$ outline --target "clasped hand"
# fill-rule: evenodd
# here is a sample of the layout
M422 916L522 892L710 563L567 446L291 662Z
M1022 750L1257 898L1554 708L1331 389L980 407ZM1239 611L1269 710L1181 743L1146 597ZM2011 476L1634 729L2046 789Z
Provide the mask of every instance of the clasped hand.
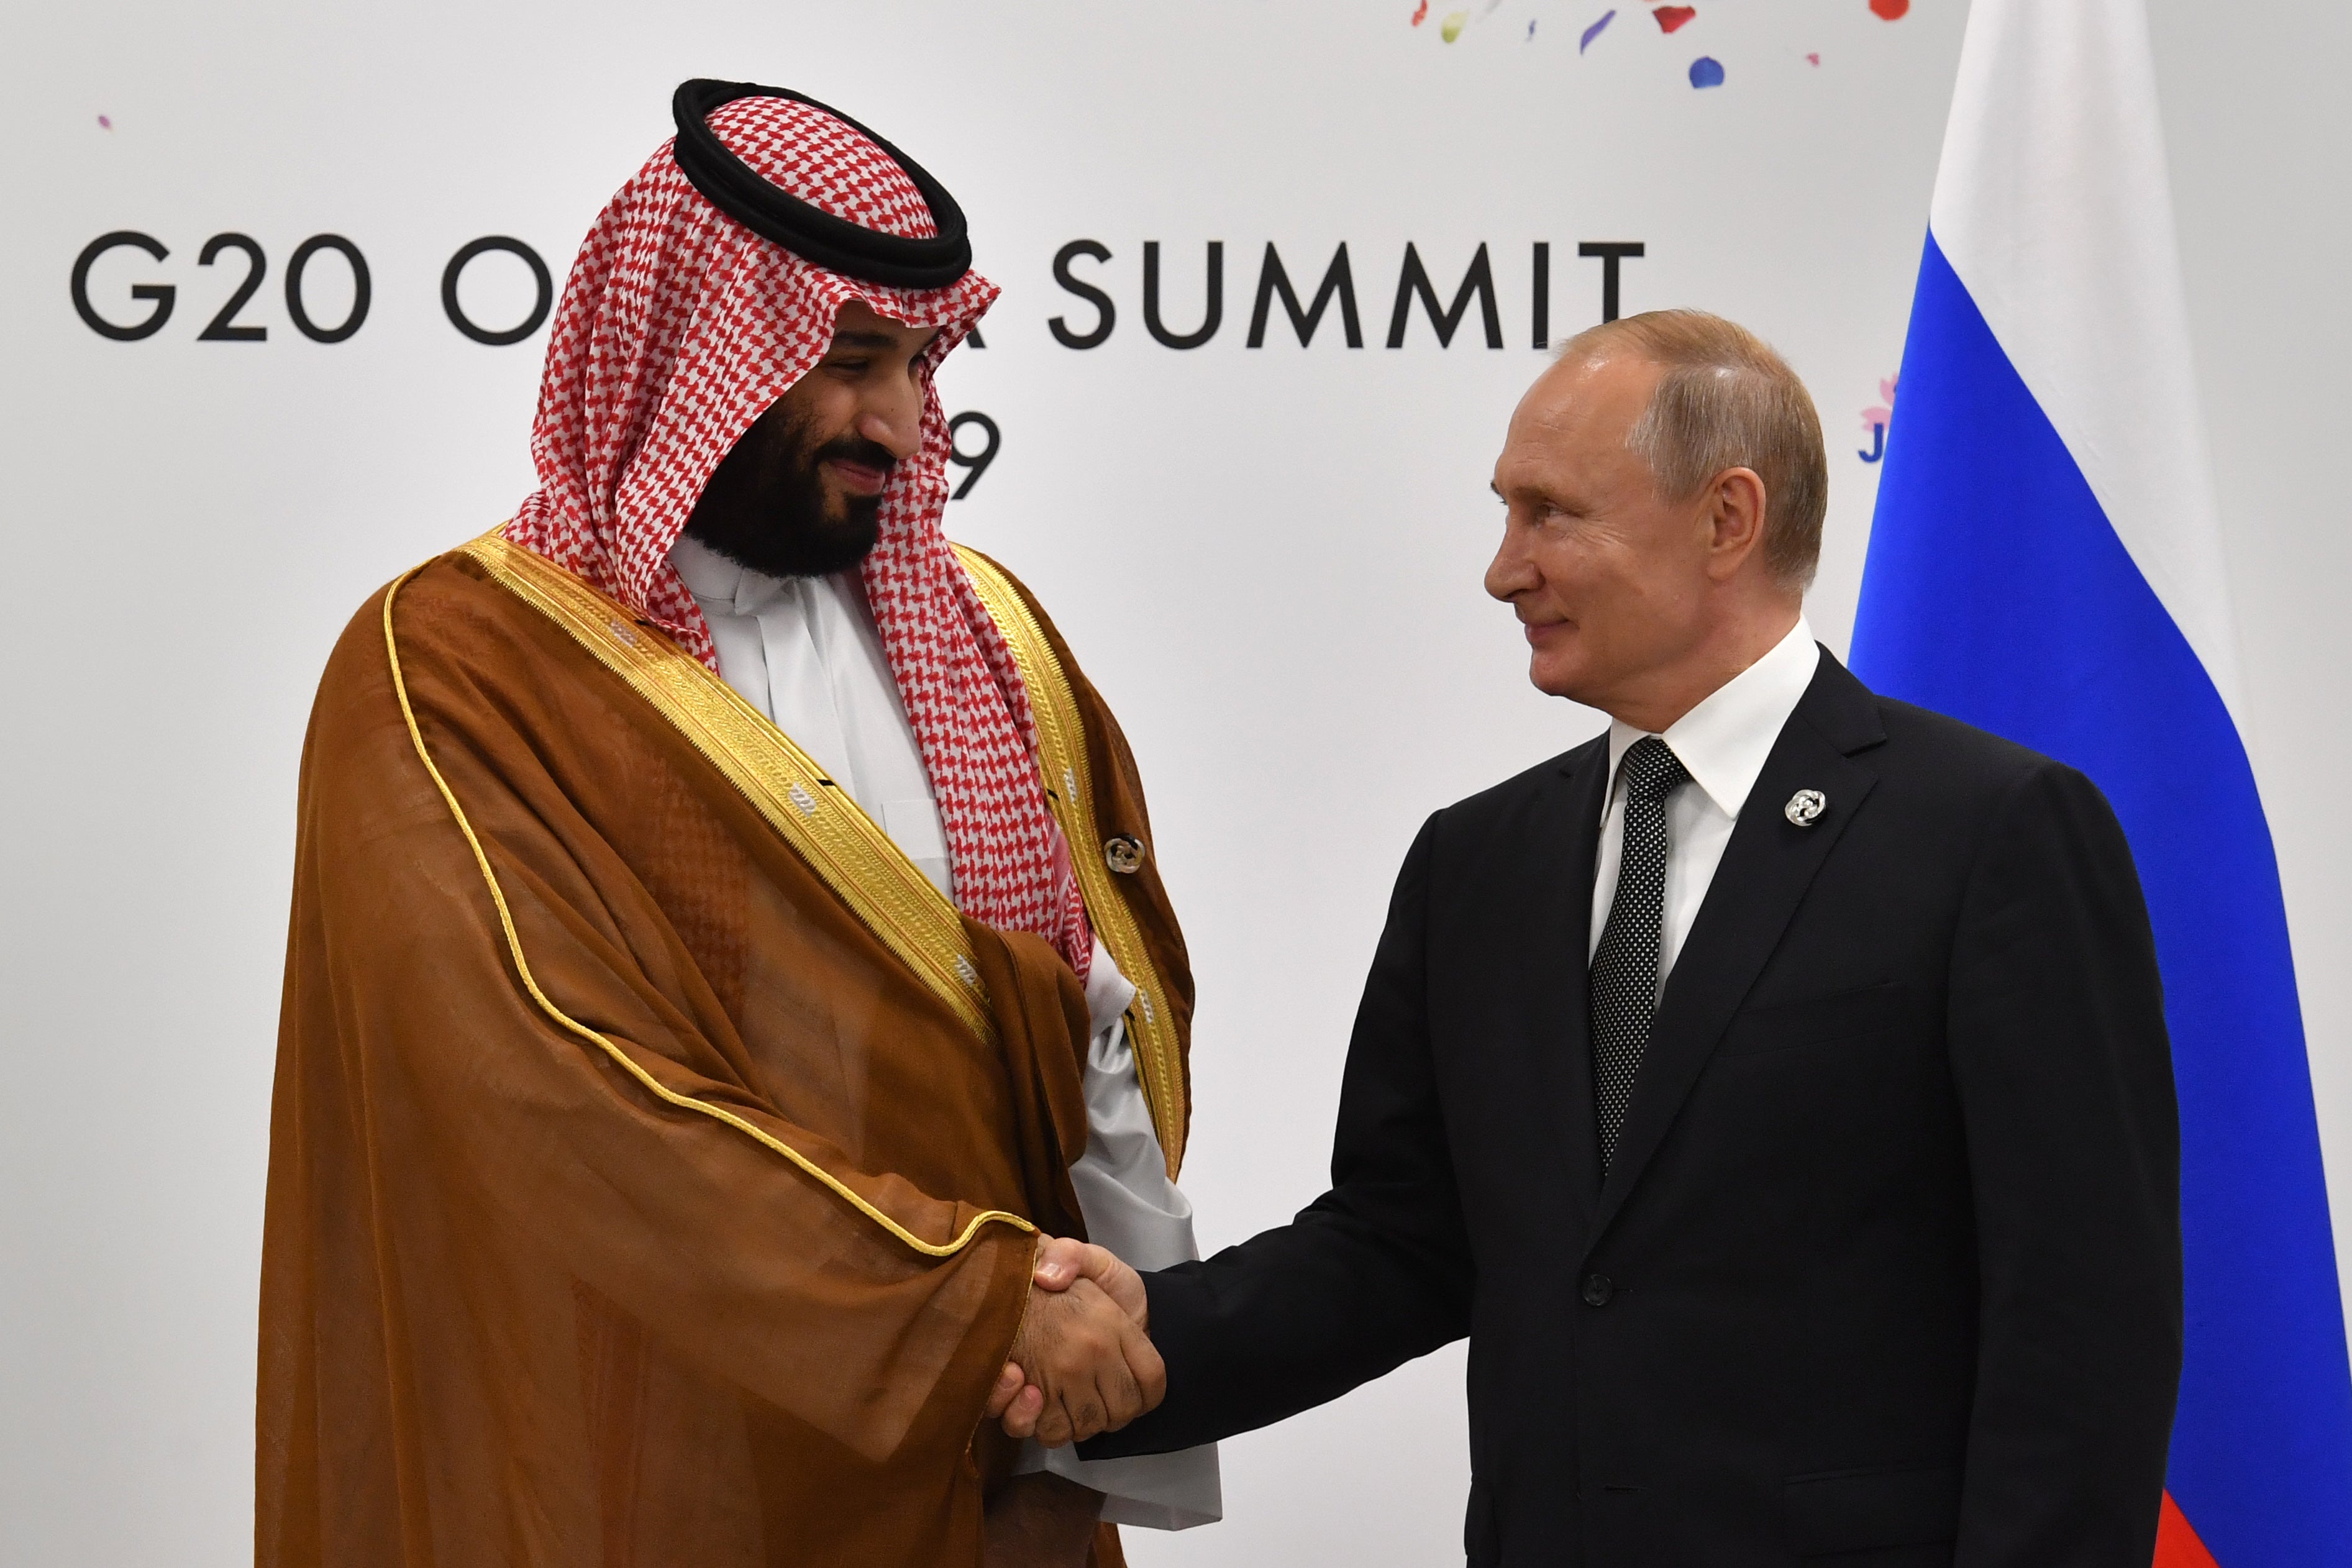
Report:
M1158 1405L1165 1393L1165 1367L1147 1335L1148 1302L1140 1277L1106 1249L1074 1240L1047 1237L1040 1245L1026 1311L985 1411L1012 1436L1034 1439L1051 1448L1118 1429Z

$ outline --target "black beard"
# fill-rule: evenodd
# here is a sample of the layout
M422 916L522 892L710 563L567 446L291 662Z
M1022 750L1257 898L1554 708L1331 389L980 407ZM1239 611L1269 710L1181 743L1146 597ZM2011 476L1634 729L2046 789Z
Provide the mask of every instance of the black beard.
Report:
M683 532L742 567L777 577L823 576L848 570L863 562L878 540L881 496L846 498L837 508L828 505L819 464L837 457L890 472L896 458L877 443L848 435L811 449L800 424L764 416L728 453L709 479Z

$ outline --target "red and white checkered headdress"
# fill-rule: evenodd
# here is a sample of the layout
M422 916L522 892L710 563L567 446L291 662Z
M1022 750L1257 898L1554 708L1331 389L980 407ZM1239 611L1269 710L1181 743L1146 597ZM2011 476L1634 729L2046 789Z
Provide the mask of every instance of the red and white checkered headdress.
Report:
M531 446L541 485L504 530L505 536L564 567L658 625L715 672L716 648L695 599L667 559L709 477L732 445L827 353L839 308L853 300L908 326L939 328L925 357L930 370L964 337L1000 292L975 271L932 289L887 287L820 267L724 213L694 187L666 142L600 214L573 265L554 320ZM881 500L878 543L863 565L864 586L940 805L961 908L991 926L1034 932L1054 943L1084 978L1093 942L1065 843L1041 792L1033 710L1013 657L941 533L950 433L936 390L926 390L919 452L897 465ZM870 137L813 102L750 95L723 103L706 121L726 151L781 192L873 234L935 237L934 214L905 168Z

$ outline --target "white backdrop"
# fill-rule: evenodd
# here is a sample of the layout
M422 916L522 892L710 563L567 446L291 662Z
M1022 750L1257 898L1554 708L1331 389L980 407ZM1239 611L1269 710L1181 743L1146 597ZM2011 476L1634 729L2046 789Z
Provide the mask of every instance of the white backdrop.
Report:
M561 277L593 213L667 132L668 89L690 74L795 85L867 121L939 174L971 214L980 267L1005 288L986 338L941 374L950 409L987 412L1003 450L948 521L1035 586L1134 739L1200 979L1198 1121L1186 1176L1213 1247L1279 1220L1318 1191L1347 1026L1396 862L1423 814L1591 733L1599 721L1528 689L1520 639L1477 584L1498 522L1485 478L1512 400L1543 362L1530 345L1530 246L1550 245L1553 337L1599 319L1601 266L1578 243L1637 239L1623 309L1700 304L1762 331L1811 383L1832 437L1832 510L1813 621L1843 650L1876 476L1860 415L1895 367L1964 7L1927 0L1889 24L1858 0L1719 0L1672 36L1636 3L1578 53L1605 0L1439 0L1415 26L1412 4L1184 6L693 4L166 6L149 0L0 17L0 113L11 216L0 249L0 458L15 668L0 684L0 1558L20 1564L232 1564L249 1552L253 1314L297 753L313 681L341 623L389 575L501 520L530 485L526 437L545 334L505 349L467 342L441 313L442 265L478 235L520 237ZM2338 784L2352 768L2340 486L2324 454L2352 412L2339 368L2347 114L2325 63L2352 47L2352 22L2311 0L2239 11L2158 0L2155 20L2190 284L2244 630L2257 764L2281 848L2338 1207L2352 1201L2352 991L2338 959L2352 919ZM1227 1445L1227 1523L1180 1537L1129 1536L1139 1563L1437 1563L1457 1558L1465 1464L1458 1347L1289 1425ZM311 342L290 324L280 284L298 243L345 235L367 258L373 307L349 342ZM1303 289L1349 244L1367 345L1350 352L1331 318L1302 350L1276 311L1264 349L1243 344L1265 243ZM1444 350L1417 310L1403 349L1381 347L1407 240L1449 297L1477 244L1489 247L1505 347L1486 348L1475 306ZM132 284L174 285L174 314L142 342L106 341L76 315L67 275L88 241L119 228L153 235L169 258L116 250L90 271L94 309L133 322ZM1202 348L1171 351L1144 331L1140 257L1161 241L1170 326L1200 321L1204 242L1224 243L1223 325ZM1114 297L1117 326L1098 349L1063 348L1045 323L1096 316L1052 279L1055 252L1083 238L1113 253L1077 269ZM197 340L247 264L197 256L221 232L251 236L270 270L240 315L266 342ZM464 303L485 324L519 321L531 293L521 264L491 256L467 274ZM343 317L348 275L327 255L309 275L312 319ZM1689 84L1700 55L1725 68L1720 88Z

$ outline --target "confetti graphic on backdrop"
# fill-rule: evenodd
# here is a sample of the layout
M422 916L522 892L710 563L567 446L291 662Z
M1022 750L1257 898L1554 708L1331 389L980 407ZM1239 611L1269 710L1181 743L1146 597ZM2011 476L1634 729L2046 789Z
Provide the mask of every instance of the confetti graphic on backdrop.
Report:
M1454 45L1473 28L1486 21L1500 6L1503 0L1485 0L1475 10L1461 9L1444 14L1437 30L1445 44ZM1647 0L1650 14L1663 35L1672 35L1697 20L1697 7L1694 5L1659 4ZM1726 66L1713 56L1699 56L1687 67L1687 77L1694 89L1721 87L1727 79ZM1605 10L1578 34L1577 49L1581 57L1612 25L1620 12L1614 7ZM1865 0L1871 13L1891 23L1908 15L1913 0ZM1431 0L1419 0L1409 20L1417 28L1429 17ZM1538 20L1529 18L1522 40L1532 45L1537 40ZM1819 52L1806 52L1803 57L1815 68L1822 65Z
M102 129L110 131L113 127L110 117L104 114L99 114L97 118L97 123Z
M1474 22L1483 23L1499 8L1503 0L1486 0L1475 16L1468 11L1455 11L1445 16L1441 24L1440 32L1443 40L1449 45L1454 43ZM1426 0L1423 0L1422 8L1414 14L1413 26L1419 26L1427 9ZM1527 37L1531 42L1534 33L1534 24L1531 20Z

